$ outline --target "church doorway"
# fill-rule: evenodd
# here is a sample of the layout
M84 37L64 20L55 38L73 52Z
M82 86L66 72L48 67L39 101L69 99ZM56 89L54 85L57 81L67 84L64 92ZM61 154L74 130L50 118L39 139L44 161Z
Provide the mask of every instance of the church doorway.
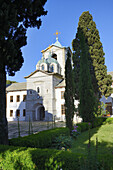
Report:
M39 111L40 115L40 121L43 121L45 118L45 109L43 105L42 108L41 106Z
M36 109L36 120L41 121L43 121L45 118L45 109L43 105L39 105Z

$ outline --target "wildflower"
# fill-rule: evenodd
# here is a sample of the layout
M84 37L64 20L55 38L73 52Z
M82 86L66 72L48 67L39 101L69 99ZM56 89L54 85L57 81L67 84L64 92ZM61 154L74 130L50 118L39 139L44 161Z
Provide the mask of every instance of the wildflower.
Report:
M66 150L69 151L69 149Z
M65 151L65 147L62 147L61 150L64 151Z
M90 126L91 124L89 121L88 125Z

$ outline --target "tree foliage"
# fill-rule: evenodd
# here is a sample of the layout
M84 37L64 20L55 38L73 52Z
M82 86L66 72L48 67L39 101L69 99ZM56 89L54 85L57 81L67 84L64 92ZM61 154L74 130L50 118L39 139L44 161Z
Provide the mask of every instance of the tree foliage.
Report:
M82 31L79 28L79 32L78 37L80 41L80 50L81 48L80 55L80 66L79 83L79 96L80 100L79 109L79 114L82 118L84 122L93 122L93 121L95 117L94 112L96 111L97 103L96 98L94 94L94 90L92 84L90 70L90 66L88 58L89 58L88 46L87 45L85 42L85 37Z
M6 85L7 85L14 83L18 83L16 81L6 80Z
M66 126L70 129L70 133L71 133L73 125L74 109L75 108L74 105L74 94L73 89L74 91L73 75L72 66L71 59L71 55L69 50L68 48L67 57L65 68L65 82L66 84L64 98L65 96L65 110L66 122Z
M78 36L80 28L82 30L86 39L85 41L88 46L90 55L89 59L91 78L92 82L95 93L99 98L103 95L106 97L110 96L110 95L112 92L111 83L112 85L112 77L109 75L107 75L107 68L105 64L105 61L102 43L101 44L99 33L96 27L96 25L91 14L88 11L84 12L83 12L79 19L78 27L76 36L72 43L73 49L73 60L74 64L75 80L76 89L75 90L76 98L79 98L78 84L79 80L80 64L80 44Z
M41 23L41 19L39 17L42 15L46 15L48 11L45 11L43 7L47 0L1 0L0 3L0 144L8 144L8 130L6 116L6 97L5 99L6 91L5 92L6 84L6 70L10 76L14 76L16 71L20 70L24 61L21 50L21 47L25 46L27 43L26 38L27 40L26 34L27 28L31 27L35 27L40 28Z

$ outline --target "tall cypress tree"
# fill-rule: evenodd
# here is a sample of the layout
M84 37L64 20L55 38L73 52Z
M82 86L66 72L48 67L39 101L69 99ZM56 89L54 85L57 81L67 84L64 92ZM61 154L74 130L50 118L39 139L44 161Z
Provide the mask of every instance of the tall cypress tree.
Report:
M70 129L70 133L71 133L73 125L74 109L74 94L73 89L74 91L73 76L72 66L71 59L71 55L69 50L68 48L67 57L65 68L65 84L66 82L65 91L64 97L65 99L65 110L66 122L66 126Z
M95 115L94 117L94 113L96 110L96 97L95 97L93 88L91 79L90 68L89 59L88 61L89 56L88 47L86 43L85 42L85 38L82 31L80 29L79 31L79 36L78 34L80 41L80 50L81 48L80 55L80 67L79 84L79 96L80 100L79 109L79 114L82 118L84 122L93 122Z
M72 42L73 50L73 55L74 69L77 75L75 75L75 83L77 84L78 79L79 80L80 62L80 47L78 35L80 29L83 31L84 35L86 38L85 42L87 43L89 50L90 57L88 59L90 62L90 68L91 78L93 85L93 86L95 93L98 97L99 98L103 95L106 97L110 96L110 95L112 92L111 83L112 85L112 77L109 75L107 75L107 68L105 64L105 61L102 43L101 44L99 33L96 27L96 25L91 14L87 11L85 12L83 12L79 19L78 27L76 36L75 38ZM75 92L77 97L79 98L78 86L76 86L76 90ZM77 76L77 80L76 78Z
M6 116L6 72L11 76L15 76L15 72L19 71L23 64L24 60L22 55L21 48L27 44L26 38L26 32L28 27L35 27L40 28L41 22L40 18L38 18L42 15L46 15L48 11L45 11L43 7L45 3L47 0L18 0L1 0L0 3L0 144L8 144L8 128Z

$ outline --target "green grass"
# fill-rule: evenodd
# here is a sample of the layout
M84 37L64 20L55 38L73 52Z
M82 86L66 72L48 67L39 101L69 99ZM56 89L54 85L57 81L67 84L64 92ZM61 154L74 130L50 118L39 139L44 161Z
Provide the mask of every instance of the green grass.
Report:
M96 136L98 139L98 153L100 154L109 153L113 154L113 124L109 124L105 125L100 126L102 127L95 128L90 130L91 141L91 145L90 149L92 154L94 154L96 151ZM80 135L79 135L77 139L73 140L73 143L71 151L75 153L82 153L87 155L88 151L88 144L89 132L87 131L85 132L84 132Z

